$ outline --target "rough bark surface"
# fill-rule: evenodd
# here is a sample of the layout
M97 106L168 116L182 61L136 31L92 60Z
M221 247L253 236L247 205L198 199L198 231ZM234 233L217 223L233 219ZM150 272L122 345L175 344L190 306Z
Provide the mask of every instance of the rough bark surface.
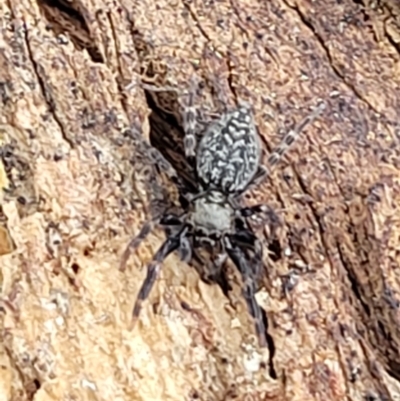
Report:
M1 298L0 401L7 400L340 400L400 400L400 130L397 116L400 109L400 8L396 1L271 0L174 1L128 0L119 3L96 0L49 1L8 0L0 3L0 153L1 216L0 235ZM265 236L265 277L257 297L267 316L269 348L258 348L253 325L240 294L240 283L234 281L227 297L218 285L202 283L196 270L178 260L176 254L169 257L133 331L128 330L132 306L144 276L145 265L163 241L164 233L155 230L132 257L124 274L117 269L124 247L156 209L177 200L171 181L156 169L146 150L152 126L152 141L178 167L185 165L172 133L178 130L179 119L163 120L166 111L177 114L175 105L158 94L149 97L140 86L141 79L184 89L193 73L215 85L204 87L204 107L212 114L221 111L218 93L224 93L233 105L239 97L251 101L265 150L271 150L293 123L300 121L321 98L329 105L273 175L249 195L248 205L264 201L275 208L283 223L273 243ZM142 135L129 135L135 126L141 127Z

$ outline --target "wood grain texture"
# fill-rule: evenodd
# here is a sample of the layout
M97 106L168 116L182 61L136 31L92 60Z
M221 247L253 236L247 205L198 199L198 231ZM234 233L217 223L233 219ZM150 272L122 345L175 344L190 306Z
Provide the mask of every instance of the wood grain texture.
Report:
M1 204L0 269L1 287L0 400L305 400L400 400L399 272L400 250L399 61L396 1L366 2L315 0L134 1L112 2L102 0L44 1L9 0L0 4L0 108ZM164 234L156 230L130 259L126 272L117 271L124 247L156 209L178 203L173 183L155 167L145 150L150 138L190 182L194 177L182 157L179 108L171 93L146 94L139 80L185 89L193 73L205 81L202 100L204 114L211 117L239 99L250 100L266 154L279 143L285 132L307 115L320 98L328 101L324 114L310 127L277 170L246 199L248 205L267 202L283 221L272 244L262 227L257 231L265 244L265 275L257 297L268 318L269 349L260 350L235 275L228 269L232 289L226 297L220 287L202 282L197 271L174 256L169 257L132 333L128 328L133 302L144 277L144 267L164 239Z

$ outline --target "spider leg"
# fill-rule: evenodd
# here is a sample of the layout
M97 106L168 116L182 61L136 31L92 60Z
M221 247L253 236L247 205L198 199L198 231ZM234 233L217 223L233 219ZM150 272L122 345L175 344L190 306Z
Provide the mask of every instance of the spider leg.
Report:
M225 237L224 240L226 250L229 256L241 274L244 286L243 295L246 301L250 314L254 318L256 331L259 341L260 346L263 347L267 346L266 329L263 320L261 309L255 298L255 293L256 291L254 277L252 273L252 269L249 265L246 259L244 252L227 237Z
M158 224L169 226L167 225L177 225L182 223L178 216L171 214L167 214L163 216L158 216L146 222L143 226L138 235L131 239L123 254L121 258L119 269L121 271L125 271L127 262L130 256L139 246L142 242Z
M267 168L265 166L261 165L258 168L256 173L250 185L253 186L257 186L268 176L269 172ZM248 188L245 189L248 190Z
M181 114L182 115L183 129L185 134L184 143L185 154L186 158L194 158L197 144L196 134L199 130L200 126L204 126L204 121L203 123L197 118L199 113L195 104L195 100L197 96L197 92L199 85L199 78L193 76L190 80L188 92L182 94L182 92L176 88L168 86L163 87L159 87L149 84L142 83L142 87L146 90L157 92L169 91L177 93L179 102L182 109Z
M147 274L145 279L140 289L132 311L132 319L130 328L133 329L135 323L140 313L142 303L148 296L161 269L161 264L167 256L177 249L178 249L180 245L182 240L186 235L188 230L188 226L186 224L175 236L167 238L156 253L147 268Z
M152 163L158 166L161 171L165 172L166 175L177 184L183 186L182 180L175 169L171 164L162 154L158 149L154 147L150 147L148 151L148 154L151 159Z
M216 283L220 281L222 267L227 258L226 253L221 245L220 240L214 244L211 244L207 242L197 242L194 238L192 252L192 263L202 280L208 284Z
M180 189L184 189L185 185L181 176L177 172L175 168L172 165L164 156L159 150L150 144L143 138L141 124L140 120L136 118L133 123L131 129L127 131L127 135L129 135L135 142L136 147L139 153L146 155L148 159L151 164L156 166L159 170L164 172ZM145 89L156 91L159 88L148 86L152 88L151 89L145 84Z
M186 236L181 238L181 241L179 249L179 255L181 260L186 263L190 262L192 258L192 245L189 238Z
M219 253L215 256L215 257L211 259L207 266L207 268L204 274L205 277L207 282L211 283L220 281L222 267L226 261L228 257L227 253L223 251Z
M280 224L280 220L274 210L269 206L265 204L259 204L249 207L244 207L239 210L239 213L242 217L247 218L253 217L256 215L262 215L262 220L267 222L269 226L275 227Z
M197 144L196 134L199 128L197 116L198 115L198 111L195 105L196 95L197 97L197 91L199 84L199 80L193 76L190 82L189 90L184 101L182 101L182 106L183 110L182 112L183 128L185 135L184 140L184 144L185 156L188 158L194 158Z
M270 172L269 171L265 166L261 165L260 165L257 170L253 178L249 184L242 190L236 194L234 196L239 197L244 193L256 187L268 176Z
M237 197L257 186L268 176L270 175L276 166L292 145L299 139L301 134L305 127L313 122L322 112L326 106L325 102L321 102L315 109L315 110L306 117L292 130L287 133L279 145L272 151L267 160L267 166L261 165L258 168L251 182L241 191L237 195Z
M125 249L123 254L121 258L119 269L120 271L124 271L126 268L126 264L130 256L139 246L143 240L144 240L160 221L160 217L159 216L146 222L141 229L138 235L131 239L128 245Z
M251 262L252 272L257 280L263 270L263 250L261 241L254 234L249 227L243 227L241 228L237 228L235 234L231 235L231 239L236 245L249 251L251 251L251 255L250 260Z
M129 132L129 136L137 142L136 146L141 153L145 153L149 158L151 163L157 165L159 169L165 172L169 178L177 180L180 179L176 171L173 166L169 163L158 149L152 146L143 138L141 124L140 119L136 118L133 123L130 131Z
M314 109L315 110L306 117L292 130L287 133L280 144L272 151L267 160L267 174L270 174L290 147L299 139L301 133L307 125L311 124L322 112L326 106L326 102L322 102Z

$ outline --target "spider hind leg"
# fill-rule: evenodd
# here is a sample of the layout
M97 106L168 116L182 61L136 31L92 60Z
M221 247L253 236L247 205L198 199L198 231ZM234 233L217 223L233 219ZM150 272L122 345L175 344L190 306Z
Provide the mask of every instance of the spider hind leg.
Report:
M184 99L181 100L182 113L183 129L185 134L184 141L184 146L185 154L186 158L190 158L194 159L196 156L197 139L196 137L198 130L199 132L198 113L199 111L195 105L195 100L196 102L198 88L200 83L197 77L193 76L190 81L189 89Z

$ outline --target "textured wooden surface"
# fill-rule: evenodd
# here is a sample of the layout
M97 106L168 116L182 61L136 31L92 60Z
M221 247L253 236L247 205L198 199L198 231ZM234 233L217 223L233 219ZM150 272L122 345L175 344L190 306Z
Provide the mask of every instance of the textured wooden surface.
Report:
M395 2L322 1L145 1L106 2L102 1L43 2L11 0L0 4L0 98L1 194L0 243L1 295L0 400L353 400L400 400L399 330L400 188L398 7ZM163 232L154 232L130 260L126 273L117 271L123 249L155 206L177 200L171 182L154 168L145 151L150 132L150 104L139 84L140 78L184 89L193 73L207 81L202 102L211 116L222 109L216 93L225 93L231 105L240 97L251 101L266 152L279 143L283 133L307 114L319 99L326 99L328 107L272 176L250 194L248 204L264 201L273 206L283 222L269 256L265 244L265 278L257 297L269 320L270 348L260 350L237 282L227 298L218 286L203 284L195 270L171 256L167 261L133 332L128 331L131 309L144 274L144 267L163 240ZM141 125L142 136L130 136L126 130ZM170 154L163 144L170 142L158 132L159 149ZM156 100L166 110L174 111L173 105Z

